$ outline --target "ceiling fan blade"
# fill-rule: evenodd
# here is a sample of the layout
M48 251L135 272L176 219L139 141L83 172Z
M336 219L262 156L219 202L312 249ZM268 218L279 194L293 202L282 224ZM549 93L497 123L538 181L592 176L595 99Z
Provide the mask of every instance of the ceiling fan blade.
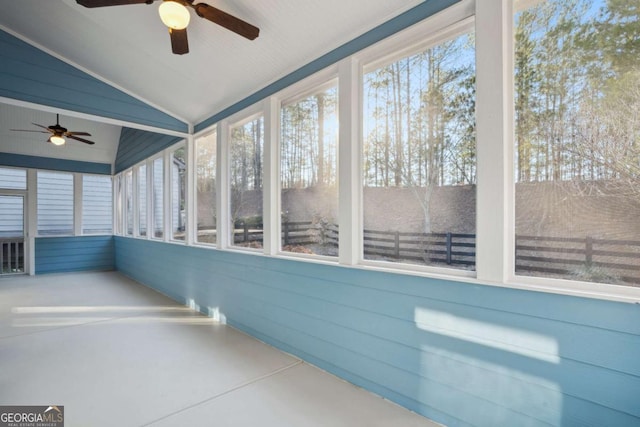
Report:
M72 139L88 144L92 145L96 143L95 142L82 138L71 135L68 135L68 138Z
M36 123L31 123L34 125L44 129L48 131L49 132L53 133L50 128Z
M69 136L67 137L79 135L84 136L91 136L91 134L87 132L83 132L67 131L66 133L65 131L65 136Z
M200 3L192 6L199 16L217 24L248 39L253 40L258 37L260 29L238 18L212 6L204 3Z
M172 52L175 54L180 55L188 53L189 51L187 32L186 28L182 30L176 30L169 27L169 31L171 40Z
M9 129L12 131L29 132L44 133L46 134L51 132L37 130L33 130L17 129Z
M136 4L151 4L155 0L76 0L77 4L81 5L88 8L93 8L111 6L125 5Z

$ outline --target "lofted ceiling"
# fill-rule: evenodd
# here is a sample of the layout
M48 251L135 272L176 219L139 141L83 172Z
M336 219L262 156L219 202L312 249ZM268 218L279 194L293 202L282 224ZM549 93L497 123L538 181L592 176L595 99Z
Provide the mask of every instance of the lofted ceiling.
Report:
M188 31L190 53L181 56L172 54L168 31L158 17L158 1L151 5L143 4L90 9L77 5L75 0L1 0L0 28L177 118L195 125L323 55L418 4L420 0L294 0L204 0L209 4L238 17L260 28L260 36L253 42L199 17L193 11Z

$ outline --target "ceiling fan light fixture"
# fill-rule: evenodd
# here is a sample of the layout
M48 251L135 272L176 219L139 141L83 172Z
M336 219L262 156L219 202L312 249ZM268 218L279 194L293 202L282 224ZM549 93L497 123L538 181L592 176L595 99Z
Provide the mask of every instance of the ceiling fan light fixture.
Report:
M52 135L49 140L51 143L57 146L59 146L64 145L66 141L64 137L57 135Z
M175 30L181 30L186 28L190 21L190 14L188 9L181 3L173 0L164 0L159 7L159 13L162 21L166 26Z

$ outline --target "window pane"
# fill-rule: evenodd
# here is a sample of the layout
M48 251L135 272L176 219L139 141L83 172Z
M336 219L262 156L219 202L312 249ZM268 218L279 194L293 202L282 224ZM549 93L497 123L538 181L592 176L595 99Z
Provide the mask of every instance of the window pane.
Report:
M9 253L8 241L2 242L2 239L24 238L24 196L0 195L0 242L5 244L4 249L7 253L4 259L0 257L0 273L2 273L2 268L10 258Z
M110 176L103 176L83 175L82 198L82 209L83 213L82 224L82 230L83 234L92 234L101 233L112 234L112 219L113 215L112 202L113 195L112 190L112 181Z
M125 215L126 235L132 236L133 234L133 180L132 171L129 171L124 174L125 180Z
M164 196L163 189L164 174L163 169L163 158L156 158L153 163L153 193L152 197L153 209L154 233L154 237L158 238L162 238L164 234L163 209Z
M139 233L140 236L147 236L147 180L146 165L141 165L138 169L138 192L137 190L138 203Z
M281 165L281 247L282 251L333 256L338 256L338 198L337 175L337 140L338 128L337 105L337 89L335 86L282 108Z
M73 234L74 226L74 194L73 175L69 173L58 173L54 172L38 171L37 176L37 192L38 234L42 236L51 235L68 235Z
M5 168L0 168L0 189L5 189L26 190L27 184L26 170L21 169Z
M176 150L172 153L171 176L171 200L172 206L171 210L172 222L172 239L185 241L185 225L186 217L185 212L186 200L185 196L186 186L186 149L183 147Z
M214 132L196 140L196 180L197 192L196 196L197 200L197 242L215 244L217 239L216 230L217 213L216 212L216 165L217 133Z
M262 248L263 236L262 208L263 194L262 190L263 168L263 119L261 117L244 124L235 126L231 130L230 153L230 192L231 202L230 206L231 230L233 230L231 238L232 245L255 248Z
M363 170L364 259L398 262L463 269L475 269L475 196L476 192L475 89L475 55L473 34L466 34L364 73Z
M521 275L551 277L637 286L640 282L640 157L640 122L637 117L640 106L640 79L637 44L640 26L637 2L575 1L549 0L517 12L515 16L515 68L516 182L515 257L516 273Z

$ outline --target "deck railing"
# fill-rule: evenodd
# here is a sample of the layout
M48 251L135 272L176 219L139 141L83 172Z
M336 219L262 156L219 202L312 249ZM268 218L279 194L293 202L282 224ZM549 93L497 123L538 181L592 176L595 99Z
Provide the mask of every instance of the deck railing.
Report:
M2 238L0 241L0 274L9 274L24 273L24 239L20 238Z

